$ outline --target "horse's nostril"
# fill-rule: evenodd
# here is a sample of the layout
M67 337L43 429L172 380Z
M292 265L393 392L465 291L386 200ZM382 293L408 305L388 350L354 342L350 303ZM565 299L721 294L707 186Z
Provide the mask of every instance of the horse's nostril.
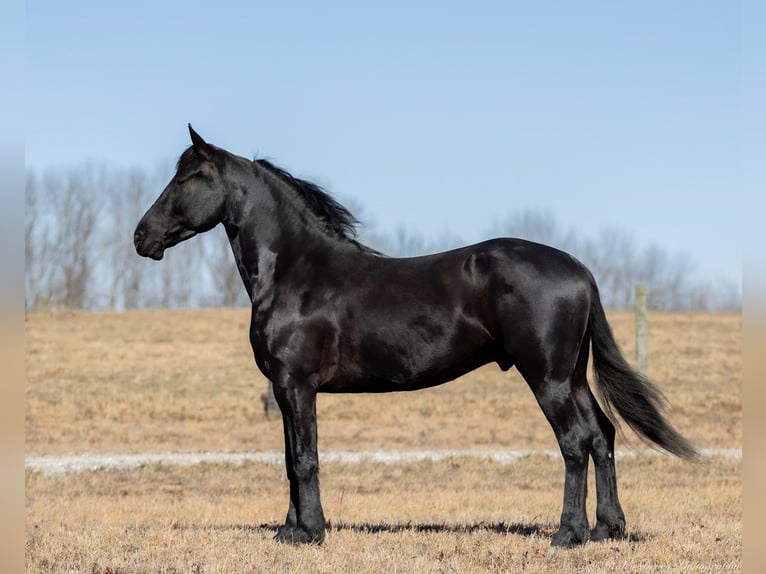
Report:
M144 236L144 232L139 230L136 230L134 234L134 245L138 246Z

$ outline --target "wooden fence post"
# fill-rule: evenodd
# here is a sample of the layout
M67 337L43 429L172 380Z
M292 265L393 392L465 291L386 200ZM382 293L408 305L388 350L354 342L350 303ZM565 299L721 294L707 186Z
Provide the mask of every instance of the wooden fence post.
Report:
M636 363L638 371L647 375L648 363L647 334L647 290L646 286L642 284L635 285L635 315L636 337Z

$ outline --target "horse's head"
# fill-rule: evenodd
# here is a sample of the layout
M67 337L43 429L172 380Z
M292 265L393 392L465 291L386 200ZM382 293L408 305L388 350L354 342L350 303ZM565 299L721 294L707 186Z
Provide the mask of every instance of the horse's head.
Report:
M163 258L164 250L198 234L209 230L222 221L225 201L224 186L216 159L222 151L207 143L189 126L192 144L182 155L178 162L176 174L137 225L134 235L134 244L139 255L158 260Z

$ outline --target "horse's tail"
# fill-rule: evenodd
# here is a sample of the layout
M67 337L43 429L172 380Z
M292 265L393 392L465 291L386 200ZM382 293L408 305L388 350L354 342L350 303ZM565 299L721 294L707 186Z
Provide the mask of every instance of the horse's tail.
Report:
M622 354L615 340L606 318L595 281L592 280L592 298L589 321L595 377L602 404L610 418L616 422L613 412L615 410L628 425L642 437L668 452L682 458L692 460L699 459L700 455L693 445L670 424L665 415L667 402L661 391L642 374L631 367Z

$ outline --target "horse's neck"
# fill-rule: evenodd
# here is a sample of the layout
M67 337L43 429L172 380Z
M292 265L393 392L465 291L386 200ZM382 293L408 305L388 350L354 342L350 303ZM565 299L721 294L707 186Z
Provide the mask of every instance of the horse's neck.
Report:
M319 231L308 226L293 214L284 214L285 202L278 201L275 195L275 190L256 180L246 191L233 191L224 224L238 269L252 304L269 297L274 285L274 274L278 259L282 267L290 267L290 262L284 258L294 257L300 250L294 248L328 240Z

